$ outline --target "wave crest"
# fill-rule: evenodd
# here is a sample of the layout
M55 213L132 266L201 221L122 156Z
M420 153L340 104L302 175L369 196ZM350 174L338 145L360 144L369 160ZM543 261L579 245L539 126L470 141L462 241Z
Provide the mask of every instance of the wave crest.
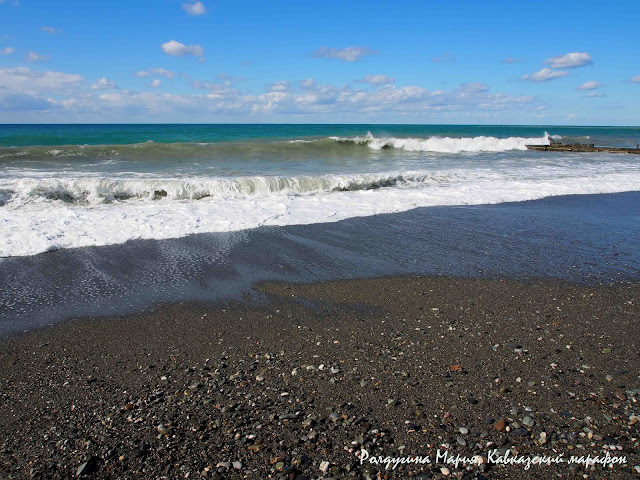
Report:
M452 176L436 173L408 172L399 173L282 177L275 176L196 179L119 179L97 178L57 179L27 179L9 182L0 191L0 205L12 203L21 204L33 201L54 200L70 203L89 204L97 204L136 199L158 200L162 199L181 200L198 200L210 197L218 199L259 198L274 196L309 195L342 191L374 190L379 188L409 186L418 184L437 183L449 181Z
M534 144L539 145L550 145L550 136L546 131L544 137L534 138L517 137L501 138L484 136L455 138L449 137L409 138L385 137L374 137L369 131L365 137L329 137L334 141L359 145L366 145L375 151L389 148L400 149L411 152L461 153L466 152L499 152L513 150L526 150L526 145Z

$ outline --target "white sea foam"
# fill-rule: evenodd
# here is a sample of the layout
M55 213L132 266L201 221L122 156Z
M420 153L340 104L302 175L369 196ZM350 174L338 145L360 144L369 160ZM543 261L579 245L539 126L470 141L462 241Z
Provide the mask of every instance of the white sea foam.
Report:
M411 138L383 137L375 137L369 132L365 137L330 137L333 141L358 144L365 144L374 150L389 148L401 149L406 151L415 152L457 153L466 152L499 152L515 150L527 150L526 145L534 144L539 145L550 145L549 136L546 132L544 137L534 138L517 137L501 138L483 136L455 138L449 137Z
M600 164L577 172L570 169L521 169L516 176L513 171L450 169L445 172L425 172L355 175L315 177L327 183L315 189L296 190L305 180L280 184L279 180L263 178L255 191L224 190L220 178L207 187L214 193L192 201L194 193L202 191L203 184L176 181L174 191L166 180L154 179L167 193L167 197L150 196L151 189L144 178L120 184L114 183L88 182L94 189L87 195L88 201L85 205L52 195L28 194L29 189L44 187L24 180L11 188L22 188L21 192L3 193L3 199L10 199L0 209L0 224L4 233L0 236L0 256L30 255L56 249L121 243L133 239L159 239L179 237L195 233L234 231L266 225L289 225L330 222L352 217L404 211L422 206L486 204L536 199L555 195L609 193L640 189L640 170L632 170L613 163L604 168ZM131 196L128 201L119 201L114 197L120 187L145 193ZM107 190L116 200L110 203L100 200ZM355 188L359 185L371 185L372 180L379 182L380 188ZM186 185L196 185L193 191L187 190ZM91 203L92 196L99 200Z

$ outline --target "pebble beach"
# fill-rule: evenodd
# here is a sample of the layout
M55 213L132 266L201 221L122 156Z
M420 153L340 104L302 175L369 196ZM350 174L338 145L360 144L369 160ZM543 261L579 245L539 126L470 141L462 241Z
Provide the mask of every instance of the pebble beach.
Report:
M537 282L404 276L307 284L266 283L258 288L272 300L264 307L185 304L164 307L152 312L123 317L77 321L8 338L0 346L2 443L0 453L0 471L3 478L154 478L312 479L443 478L485 479L572 478L617 479L636 478L640 464L637 404L640 393L637 327L639 286L635 282L606 287L579 286L559 281ZM412 464L393 459L427 457L430 463ZM547 456L562 460L537 465L533 458ZM509 459L530 459L531 464L509 463ZM598 464L608 457L624 463Z

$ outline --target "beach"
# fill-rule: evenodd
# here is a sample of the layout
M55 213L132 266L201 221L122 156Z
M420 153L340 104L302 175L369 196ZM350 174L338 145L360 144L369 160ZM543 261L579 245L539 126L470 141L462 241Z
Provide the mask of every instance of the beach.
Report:
M528 202L461 207L432 207L323 224L257 228L243 233L205 234L170 240L128 242L124 245L62 250L44 255L3 259L3 292L31 290L3 312L4 339L0 345L2 407L1 473L7 478L68 478L76 475L98 478L636 478L638 463L638 282L637 192L557 197ZM48 297L48 306L38 308L34 293L46 290L63 292ZM180 282L169 272L182 272ZM14 313L29 307L28 316ZM158 288L141 283L144 277Z

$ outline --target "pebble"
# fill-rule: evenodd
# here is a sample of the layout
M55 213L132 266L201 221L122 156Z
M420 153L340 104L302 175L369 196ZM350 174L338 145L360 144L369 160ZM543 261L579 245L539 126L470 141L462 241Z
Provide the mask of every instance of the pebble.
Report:
M460 427L459 430L460 433L464 435L467 435L469 433L469 429L465 427Z
M457 436L456 440L458 444L460 444L462 446L466 446L467 444L467 443L464 438L460 437L462 436Z
M326 461L322 461L324 462L321 462L319 468L322 473L326 473L329 469L330 465L330 462Z
M171 430L170 427L168 427L162 424L161 424L157 427L157 431L161 434L163 435L167 435L169 434Z
M451 473L450 469L446 467L442 467L440 470L443 475L447 476Z
M532 427L535 425L535 421L530 417L529 416L525 416L522 421L523 424L528 427Z
M546 432L542 432L540 433L539 442L542 446L543 445L547 443L547 436Z
M494 423L493 426L497 431L504 431L506 428L506 419L502 418L501 418Z
M233 464L233 468L237 470L241 470L243 466L242 462L238 461L234 461Z

